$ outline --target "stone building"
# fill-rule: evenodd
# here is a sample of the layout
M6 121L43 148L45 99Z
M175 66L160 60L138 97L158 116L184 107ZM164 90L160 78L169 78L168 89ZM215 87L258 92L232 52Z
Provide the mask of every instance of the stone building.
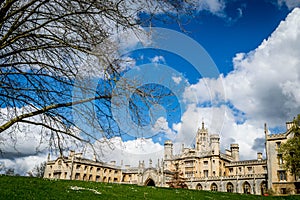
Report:
M267 134L267 129L265 129L266 137L266 148L268 168L268 188L271 188L275 193L280 194L285 194L296 193L300 194L300 177L296 177L289 172L284 169L283 162L283 157L278 150L281 144L285 142L290 138L294 137L294 133L292 131L293 122L286 122L286 132L284 133L271 135Z
M169 140L165 141L164 146L164 158L158 161L157 165L153 168L151 158L146 168L144 161L140 161L137 167L124 166L126 167L116 166L116 162L106 163L82 158L82 154L77 154L73 151L66 157L60 157L55 160L48 159L44 177L50 178L80 180L145 185L151 186L166 187L172 186L180 177L175 178L175 174L180 175L181 185L188 189L207 190L229 192L255 194L259 195L267 192L268 188L278 194L293 193L299 192L299 177L295 178L283 169L281 156L278 152L278 147L289 138L294 136L291 130L292 123L287 123L287 131L281 134L269 135L266 128L265 129L267 159L263 159L262 152L257 152L257 159L251 160L239 160L239 144L232 144L224 153L220 151L220 139L219 135L209 133L203 122L196 134L195 148L187 148L183 146L179 155L173 155L173 143Z

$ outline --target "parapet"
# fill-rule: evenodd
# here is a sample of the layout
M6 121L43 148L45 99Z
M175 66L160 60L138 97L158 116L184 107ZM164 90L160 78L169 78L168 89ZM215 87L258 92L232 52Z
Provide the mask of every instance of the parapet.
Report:
M165 145L173 145L172 141L170 140L166 140L164 144Z
M230 144L230 148L233 149L239 149L239 144Z

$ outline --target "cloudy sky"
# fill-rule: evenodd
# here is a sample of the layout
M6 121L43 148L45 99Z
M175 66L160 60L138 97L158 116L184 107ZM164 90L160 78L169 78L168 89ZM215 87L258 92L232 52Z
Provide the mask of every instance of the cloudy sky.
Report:
M183 23L179 25L175 23L162 23L162 21L153 21L153 26L160 27L177 32L178 43L174 44L176 48L184 49L186 51L175 50L171 47L153 49L149 51L144 49L127 54L128 58L134 60L134 65L127 77L147 69L146 63L162 69L163 73L159 71L148 71L153 83L163 74L166 80L170 80L172 86L166 81L159 83L168 88L175 94L181 109L171 112L164 101L162 106L155 105L150 109L156 114L152 125L147 130L150 137L135 137L134 133L123 139L117 137L110 139L114 146L110 148L100 142L94 145L102 151L101 160L117 160L117 164L129 164L136 166L139 160L145 160L146 164L150 158L155 162L162 157L164 140L171 139L175 144L175 151L179 151L182 143L186 146L192 147L197 129L203 121L211 134L221 134L221 150L229 147L230 143L239 143L241 159L254 159L257 151L264 152L264 137L263 124L267 122L270 133L279 133L285 130L285 122L293 119L300 111L300 15L300 0L237 0L233 1L219 0L204 0L198 2L198 13L194 16L181 16ZM16 168L17 172L23 174L36 164L46 159L48 151L46 134L44 138L38 134L42 131L35 127L27 127L26 135L19 135L24 140L17 140L17 144L9 142L9 138L2 136L0 146L5 152L0 160L5 166ZM203 66L195 66L192 59L188 55L195 55L208 60L207 64L211 66L213 73L207 73L203 70ZM87 157L89 147L77 148L77 151L85 150ZM165 18L162 14L158 13L159 18ZM14 134L24 134L18 131Z

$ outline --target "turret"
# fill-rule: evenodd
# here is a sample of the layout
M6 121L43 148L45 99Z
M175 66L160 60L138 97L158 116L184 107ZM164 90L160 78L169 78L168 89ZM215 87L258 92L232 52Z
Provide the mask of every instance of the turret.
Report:
M164 158L165 160L172 159L173 155L173 145L172 141L168 140L166 142L165 140L164 147Z
M208 135L208 130L205 128L204 123L205 122L202 122L202 126L200 130L200 128L198 128L196 139L196 150L199 151L203 151L207 150L209 144Z
M219 155L220 153L220 139L219 135L215 134L214 134L210 136L211 150L212 155Z
M239 145L237 144L231 144L230 147L231 151L231 155L234 161L239 161Z

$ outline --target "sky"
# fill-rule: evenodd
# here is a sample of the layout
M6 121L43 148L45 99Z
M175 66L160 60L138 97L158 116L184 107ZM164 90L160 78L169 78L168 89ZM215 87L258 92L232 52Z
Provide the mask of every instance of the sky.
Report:
M196 131L203 121L211 134L220 134L222 152L232 143L238 143L240 147L240 159L255 159L257 151L264 152L264 123L268 124L269 133L280 133L285 131L285 122L293 119L300 111L300 15L300 0L234 0L230 1L222 0L203 0L198 2L197 12L192 16L181 16L182 24L172 22L166 23L161 20L151 21L154 29L169 36L169 38L154 38L149 39L156 44L141 49L134 41L130 52L127 45L132 43L126 43L126 55L133 63L129 70L124 73L124 77L131 77L142 74L140 78L143 84L153 83L161 85L169 89L175 95L175 99L166 99L152 106L150 110L153 115L148 126L138 127L131 122L129 117L124 115L124 110L114 110L119 125L128 133L128 137L121 138L116 137L109 139L115 146L109 149L101 140L94 145L102 152L101 159L105 161L116 160L118 165L130 164L136 167L139 160L145 160L146 166L150 157L155 163L163 157L163 144L165 140L170 139L174 142L174 151L179 152L182 143L187 147L193 147ZM1 143L0 148L6 150L5 156L0 160L6 167L14 167L18 173L24 174L36 164L43 161L47 158L47 137L44 137L42 145L39 127L26 127L28 134L17 144L18 150L22 155L18 154L12 143ZM134 132L137 128L145 134L141 137ZM83 147L86 156L90 156L89 147ZM157 17L161 19L167 17L158 12ZM173 109L176 102L180 109ZM125 120L130 126L122 124ZM55 159L54 153L51 159ZM139 16L143 18L144 13Z

